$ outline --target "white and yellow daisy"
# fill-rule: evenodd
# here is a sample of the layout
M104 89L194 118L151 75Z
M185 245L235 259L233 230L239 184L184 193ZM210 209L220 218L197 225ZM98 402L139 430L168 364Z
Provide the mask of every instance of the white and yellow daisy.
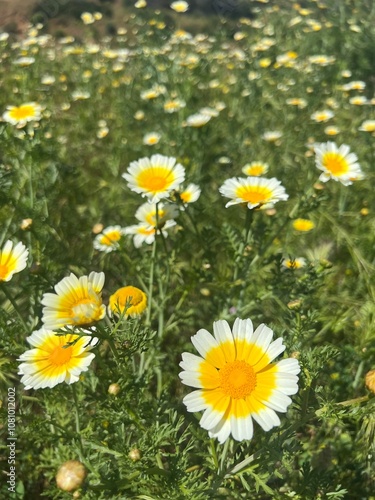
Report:
M227 179L219 189L219 191L223 196L232 199L226 205L226 207L236 204L246 203L249 209L258 208L271 208L273 204L279 201L288 199L285 189L276 178L266 179L268 178L254 177L240 178L235 178Z
M172 2L170 6L174 11L180 13L184 13L189 9L189 5L186 1L182 0L179 0Z
M274 143L278 141L282 136L283 135L281 131L274 130L276 131L267 131L262 134L262 137L265 141Z
M39 121L41 118L41 106L34 102L30 102L17 106L8 106L6 111L2 115L3 120L13 125L24 126L28 122L35 121Z
M350 148L348 145L344 144L339 147L333 142L329 142L325 143L314 145L316 167L324 172L319 177L319 181L326 182L331 179L339 181L344 185L350 185L355 180L360 180L364 178L363 172L361 170L357 157L354 153L350 153Z
M334 117L334 113L330 110L322 110L316 112L311 115L311 119L316 122L318 123L322 122L326 122L332 118Z
M165 239L168 235L167 229L176 225L176 222L171 220L166 222L164 226L161 230L149 225L148 223L141 223L127 227L125 231L127 235L133 235L133 243L135 248L139 248L144 243L151 245L155 240L156 233L161 231Z
M143 313L147 306L147 297L145 293L137 287L131 286L127 286L119 289L112 295L110 296L108 309L110 314L122 315L134 317L139 317Z
M298 257L294 258L286 258L282 260L282 266L289 269L299 269L305 266L306 264L306 260L302 257Z
M114 226L108 226L107 228L103 229L102 233L97 235L94 240L93 245L95 249L107 253L109 253L119 248L119 242L124 234L124 230L121 226L118 225Z
M82 22L86 25L92 24L95 22L95 18L92 13L88 12L83 12L80 17L81 17Z
M0 249L0 282L2 281L7 282L11 280L14 274L19 272L26 268L29 251L22 242L18 242L15 246L11 240L7 240L2 249Z
M42 320L46 329L55 330L60 329L67 325L76 326L86 326L98 321L104 317L106 312L105 307L102 302L101 291L104 285L105 277L104 273L91 272L89 276L83 276L78 278L72 273L68 276L64 278L54 287L56 294L52 293L44 293L42 300L44 307Z
M164 110L165 112L170 114L176 112L177 112L181 109L186 106L186 102L180 99L170 99L164 103Z
M175 224L174 219L179 215L179 211L176 205L170 204L165 205L161 202L157 203L149 203L147 202L139 207L136 212L135 217L142 223L147 224L153 228L157 227L159 229L164 227L167 229Z
M144 196L149 198L149 201L155 203L169 196L170 192L178 188L185 178L185 170L183 166L176 162L176 158L158 154L150 156L152 158L142 158L137 161L131 162L128 169L128 173L123 174L122 177L128 181L128 185L131 190Z
M222 319L213 323L214 337L205 329L199 330L191 339L200 356L183 352L182 357L180 378L184 384L198 389L187 395L183 400L189 412L204 411L200 423L201 427L209 431L210 437L216 438L223 444L231 434L236 441L249 440L253 437L253 419L266 431L281 424L276 411L284 413L292 402L290 396L298 391L298 375L300 368L297 359L287 358L275 363L271 362L285 350L281 337L272 342L273 333L271 329L262 323L254 332L251 319L242 320L238 318L234 321L233 332L228 323Z
M358 129L358 130L363 131L370 132L375 132L375 120L365 120L360 126Z
M181 200L184 204L189 204L194 202L197 201L200 196L201 192L201 189L196 184L192 183L190 183L187 187L182 189L179 193L179 196Z
M260 161L254 161L250 163L248 163L242 168L242 172L246 175L248 176L252 176L256 177L261 176L267 173L269 168L268 164Z
M162 135L156 132L151 132L146 134L145 134L143 138L143 144L146 145L152 146L158 144L160 140L161 136Z
M19 374L22 375L21 382L26 386L25 389L51 388L62 382L70 384L78 381L80 373L86 371L95 356L90 350L97 344L98 339L91 336L81 336L69 333L61 336L52 331L43 328L34 332L26 339L32 348L21 355L18 360L22 362L19 367Z

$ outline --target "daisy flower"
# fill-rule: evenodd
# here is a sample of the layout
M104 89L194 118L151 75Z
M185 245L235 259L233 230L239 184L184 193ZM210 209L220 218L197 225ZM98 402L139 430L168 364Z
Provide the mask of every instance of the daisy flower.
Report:
M135 217L142 223L147 224L153 228L157 227L159 229L163 227L167 228L172 226L176 224L173 219L179 215L179 211L176 205L172 204L165 205L161 202L157 203L149 203L147 202L139 207L136 212ZM157 222L156 219L156 211L157 213Z
M330 119L333 118L334 114L332 111L328 110L321 110L323 111L318 111L314 113L311 115L311 119L318 123L322 122L326 122Z
M266 141L269 142L277 142L282 136L283 135L282 132L278 131L267 131L262 134L262 138Z
M268 172L269 167L267 163L265 163L258 161L254 161L250 163L248 163L242 168L242 172L248 176L253 176L257 177L262 175Z
M151 156L151 158L142 158L137 161L131 162L127 172L121 176L128 181L128 185L131 190L144 196L149 198L149 201L155 203L169 196L170 192L178 188L185 178L185 170L183 166L176 162L176 158L156 154Z
M24 126L28 122L41 120L41 106L34 102L30 102L17 106L8 106L7 109L2 116L3 120L14 125Z
M137 248L141 247L143 243L151 244L155 241L155 237L156 233L161 231L165 239L168 235L167 229L171 228L171 227L176 225L176 221L168 220L164 226L161 230L149 225L148 223L141 223L134 225L125 228L125 234L129 235L133 235L133 242L135 247Z
M298 218L294 220L292 224L294 229L297 231L304 232L308 232L312 230L315 226L315 223L308 219Z
M186 122L183 123L183 126L192 127L198 128L203 126L208 123L211 119L211 117L209 114L201 113L197 113L187 117Z
M196 185L192 183L190 183L187 187L182 189L179 193L180 198L184 204L189 204L194 202L197 201L200 196L201 192L201 189Z
M160 140L161 136L162 135L156 132L151 132L149 133L144 135L143 139L143 143L144 145L148 145L150 146L158 144Z
M103 272L97 273L92 271L89 276L83 276L78 278L72 273L67 277L63 278L54 288L57 293L45 293L42 298L43 310L43 316L42 320L46 329L56 330L68 325L77 326L91 325L93 322L98 321L105 316L105 307L102 303L101 292L104 284L105 276Z
M60 383L65 382L71 384L78 381L80 373L86 371L95 355L89 351L97 344L98 339L91 336L81 336L69 333L61 336L52 331L43 328L34 332L26 339L32 348L21 355L18 361L22 362L19 367L19 374L22 375L21 382L26 386L25 389L51 388Z
M187 395L183 401L190 413L205 410L199 424L209 432L209 436L218 439L220 443L224 443L230 435L237 441L250 440L253 435L253 419L266 431L281 424L276 411L285 413L292 401L289 396L297 392L298 375L300 368L297 360L290 358L284 359L275 364L271 362L286 349L280 338L272 342L273 333L271 329L262 323L254 332L252 323L250 319L243 320L236 318L232 330L226 321L220 320L213 323L214 337L205 329L199 330L191 339L200 356L183 352L180 366L183 370L179 376L184 384L198 389Z
M360 126L358 129L358 130L362 131L371 132L375 132L375 120L365 120Z
M185 1L181 0L177 0L177 1L172 2L170 6L175 12L181 13L185 13L189 8L189 4Z
M125 314L126 316L137 317L141 315L147 306L147 297L145 293L138 288L131 286L127 286L119 289L112 295L110 296L108 309L110 314L113 313L117 315Z
M121 226L118 225L114 226L109 226L102 231L102 233L97 235L94 240L93 245L95 249L107 253L109 253L119 248L119 242L121 238L124 234L124 230Z
M305 259L301 257L297 257L292 259L288 258L283 259L282 264L285 268L292 269L299 269L305 266L306 265L306 261Z
M14 274L19 272L25 269L29 252L25 245L21 242L17 243L15 246L11 240L7 240L0 252L0 282L3 281L7 282L11 280Z
M186 106L186 104L183 100L177 99L172 99L167 101L166 101L164 105L164 110L165 112L170 114L176 112L177 112L182 108Z
M340 181L344 186L352 184L352 181L363 179L364 176L359 164L357 161L358 159L354 153L350 153L350 148L348 145L344 144L339 147L333 142L328 142L326 143L316 144L314 148L316 156L316 167L324 172L319 177L319 181L326 182L331 179L338 181Z
M261 177L253 177L241 178L235 178L227 179L219 189L219 192L225 197L233 199L226 204L226 208L234 204L247 203L248 208L250 209L258 207L265 208L271 208L275 202L282 200L287 200L288 196L285 191L285 189L276 178L269 179Z

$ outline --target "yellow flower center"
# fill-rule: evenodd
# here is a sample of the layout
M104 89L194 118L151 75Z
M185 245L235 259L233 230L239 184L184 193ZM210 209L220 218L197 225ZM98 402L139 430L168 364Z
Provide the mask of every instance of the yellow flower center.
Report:
M264 173L264 169L263 165L255 165L248 167L246 173L251 176L259 176Z
M115 242L119 241L121 237L121 234L117 231L113 231L102 235L101 240L101 244L110 246Z
M333 174L339 176L347 173L349 169L349 165L343 156L338 153L333 152L329 152L324 155L322 163L325 168Z
M272 195L272 191L268 188L263 186L240 186L236 191L236 197L242 199L246 202L254 204L262 204L266 202L270 199Z
M170 169L163 167L152 167L142 171L139 175L137 180L140 187L150 192L158 192L163 191L168 188L170 184L174 181L174 176Z
M16 107L10 111L10 116L14 119L20 121L24 120L28 118L36 116L35 115L35 108L31 105L22 105L18 107Z
M110 298L110 307L113 312L117 313L121 313L126 312L126 314L138 314L142 313L146 306L147 302L146 295L139 289L135 287L131 286L126 286L116 291Z
M219 371L220 386L225 395L229 396L234 399L243 399L250 395L254 391L257 382L255 373L252 367L246 361L240 360L236 360L236 361L228 363Z
M5 280L7 277L9 273L9 269L7 265L3 264L0 264L0 280Z
M102 312L99 304L95 303L91 298L84 298L80 300L72 307L71 312L72 318L75 324L80 325L85 325L101 319Z
M71 346L69 347L64 348L63 346L56 346L50 354L48 358L51 364L55 366L60 366L68 363L70 360L72 356L72 352L73 348Z

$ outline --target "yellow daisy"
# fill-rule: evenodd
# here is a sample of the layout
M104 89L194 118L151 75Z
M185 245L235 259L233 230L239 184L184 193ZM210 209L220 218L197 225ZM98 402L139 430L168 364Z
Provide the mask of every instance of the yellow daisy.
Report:
M271 362L286 349L280 338L272 342L273 333L271 329L262 323L254 332L251 319L242 320L238 318L234 321L233 332L228 323L222 319L213 323L214 337L205 329L199 330L191 339L200 356L189 353L183 353L180 365L183 370L180 375L183 384L199 389L187 395L183 401L190 413L205 410L199 424L208 431L210 436L218 439L223 444L231 434L234 439L239 441L252 439L254 419L266 432L281 423L276 411L285 413L291 402L289 395L297 393L298 374L300 370L298 360L289 358L273 363Z
M80 336L69 333L61 336L52 331L43 328L33 332L31 336L26 339L33 348L27 351L20 356L19 361L22 361L19 367L19 374L22 375L21 382L26 386L25 389L51 388L60 383L64 382L71 384L78 381L80 373L87 370L95 355L89 352L98 342L97 338L90 336Z
M131 286L127 286L119 289L110 297L109 302L109 313L113 313L117 315L122 315L134 317L140 316L147 307L147 297L145 293L141 290L135 287Z
M170 6L174 11L180 13L184 13L189 9L189 5L186 1L182 0L179 0L172 2Z
M293 220L293 228L297 231L304 232L308 232L312 230L315 226L314 222L308 219L300 218Z
M149 201L155 203L169 196L170 192L178 188L185 178L185 169L181 164L177 163L175 158L158 154L150 156L152 158L142 158L137 161L131 162L127 172L121 176L128 181L128 187L133 191L149 198Z
M350 185L353 181L363 179L364 177L363 173L358 162L357 163L358 158L354 153L350 153L350 148L348 145L344 144L339 147L333 142L326 142L328 143L317 144L314 148L316 156L316 167L324 172L319 177L319 181L326 182L331 179L339 181L344 185Z
M287 200L288 196L285 191L285 189L276 178L266 179L268 178L254 177L240 178L235 178L227 179L219 189L220 193L225 197L233 199L226 204L226 208L235 204L246 203L249 209L258 208L271 208L275 202L282 200Z
M6 112L2 116L3 120L14 125L24 126L28 122L40 120L41 116L41 106L34 102L30 102L17 106L8 106Z
M3 281L7 282L11 280L14 274L19 272L26 268L29 251L23 243L19 242L14 247L12 241L8 240L0 251L0 282Z
M63 278L54 288L57 293L45 293L42 298L43 310L43 316L42 320L46 329L55 330L60 329L67 325L78 326L86 326L98 321L104 317L106 312L105 307L102 303L101 293L104 283L105 277L103 272L97 273L92 271L89 276L83 276L78 278L72 273L67 277Z

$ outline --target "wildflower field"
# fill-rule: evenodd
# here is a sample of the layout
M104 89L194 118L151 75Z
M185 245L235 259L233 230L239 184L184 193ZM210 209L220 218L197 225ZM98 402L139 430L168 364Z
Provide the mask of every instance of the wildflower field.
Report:
M375 280L374 156L375 150L375 5L369 0L254 2L252 18L226 19L218 12L208 33L184 31L182 21L190 12L186 2L174 2L168 17L138 1L112 36L93 36L101 16L86 12L82 16L83 37L52 37L41 25L31 26L23 38L0 32L0 271L1 499L140 499L144 500L269 499L375 499Z

